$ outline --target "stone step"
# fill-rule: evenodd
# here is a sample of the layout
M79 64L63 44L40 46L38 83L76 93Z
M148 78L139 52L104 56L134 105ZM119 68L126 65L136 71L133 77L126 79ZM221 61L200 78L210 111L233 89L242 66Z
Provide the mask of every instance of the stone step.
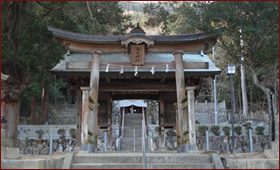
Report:
M134 141L133 137L123 137L121 141L121 144L129 144L133 145ZM135 139L135 143L138 144L142 144L142 138L140 137L136 137ZM148 143L148 139L146 137L145 139L145 143Z
M125 114L125 116L130 117L142 117L142 113L139 114L135 113L133 114Z
M131 147L121 147L121 150L124 151L128 151L133 152L134 151L134 147L130 146ZM142 146L136 146L135 149L135 151L142 151Z
M127 129L125 130L124 128L124 137L133 137L134 135L133 129L131 130ZM141 137L142 135L141 129L139 132L139 130L135 130L135 137Z
M75 163L71 165L71 169L143 169L143 164L141 163L133 163L135 164L129 163L108 163L104 164L100 163ZM214 164L191 164L193 163L185 164L181 164L171 163L166 164L166 163L155 164L151 164L147 163L147 169L214 169Z
M154 163L150 164L152 163L147 163L147 169L215 169L215 168L213 163Z
M142 163L105 163L107 164L99 163L74 163L71 165L71 169L142 169L143 167Z
M141 149L134 152L130 152L108 153L81 154L76 154L73 158L73 162L71 165L71 169L143 169L142 158L142 154ZM215 169L214 163L212 163L212 158L210 154L197 154L175 153L146 153L146 157L147 169Z
M99 153L95 154L76 154L74 157L73 162L76 163L129 163L141 163L142 161L142 154L140 153ZM194 154L172 153L166 153L158 154L148 153L146 154L147 160L146 158L147 163L210 163L212 162L211 155L209 154Z
M141 163L142 161L142 156L139 154L135 156L126 155L126 153L120 153L102 154L104 153L98 154L98 153L96 154L76 154L73 159L73 162L76 163L114 163Z
M124 125L136 125L134 124L139 125L141 126L142 124L142 119L138 120L126 119L125 118Z
M127 127L127 126L138 127L142 127L142 123L140 122L141 123L137 122L124 122L124 126Z
M169 154L169 156L162 155L158 154L160 155L151 155L146 157L149 159L146 159L147 163L211 163L212 161L211 155L203 154Z

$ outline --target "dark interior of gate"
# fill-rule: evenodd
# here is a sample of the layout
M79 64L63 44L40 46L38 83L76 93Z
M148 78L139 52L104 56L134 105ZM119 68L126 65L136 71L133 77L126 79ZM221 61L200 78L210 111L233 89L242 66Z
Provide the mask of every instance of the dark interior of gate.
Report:
M157 100L159 104L159 125L163 128L171 128L176 129L176 108L174 104L179 102L183 103L187 101L187 86L193 87L195 97L198 95L201 83L203 78L213 77L222 71L215 66L206 54L211 52L211 47L215 44L216 40L219 35L211 34L192 34L168 36L149 36L139 27L134 28L129 35L117 36L105 36L87 35L69 32L55 28L49 27L49 30L60 40L62 45L69 50L64 59L50 71L58 77L67 79L68 86L73 96L77 96L77 108L78 112L77 119L77 131L79 131L82 123L79 117L83 114L81 110L82 104L82 92L81 87L90 87L92 67L92 50L99 50L103 53L100 56L99 64L98 109L98 126L102 129L106 129L111 126L112 105L112 101L116 100L131 99ZM184 96L179 101L178 95ZM179 68L178 63L181 64Z

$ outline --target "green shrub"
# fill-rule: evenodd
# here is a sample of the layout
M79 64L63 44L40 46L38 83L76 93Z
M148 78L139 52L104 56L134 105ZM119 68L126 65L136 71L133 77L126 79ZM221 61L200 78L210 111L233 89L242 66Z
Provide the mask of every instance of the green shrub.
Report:
M206 132L208 129L208 127L206 126L199 126L198 129L199 134L202 136L206 136Z
M216 136L219 136L220 132L220 126L217 126L215 125L210 128L210 129L212 133Z
M254 129L250 126L246 126L246 130L247 130L246 134L249 135L249 129Z
M60 138L65 138L65 131L66 133L65 129L58 129L57 132L59 134Z
M72 128L72 130L71 128L69 132L72 138L76 138L76 129Z
M35 133L38 133L38 138L41 139L45 133L44 132L42 129L38 129L40 130L36 130Z
M264 129L266 129L262 126L258 126L254 129L256 130L256 134L259 135L264 135Z
M240 126L236 126L234 127L234 131L237 135L241 135L242 133L242 127Z
M228 126L224 126L222 129L227 137L228 136L230 135L230 129L232 129Z

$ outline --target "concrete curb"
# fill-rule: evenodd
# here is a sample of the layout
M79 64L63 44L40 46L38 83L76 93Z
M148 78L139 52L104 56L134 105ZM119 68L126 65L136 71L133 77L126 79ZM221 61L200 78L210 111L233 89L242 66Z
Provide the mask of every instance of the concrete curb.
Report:
M67 153L65 156L61 170L62 169L70 169L71 164L73 159L74 153Z
M60 158L48 159L42 160L44 159L25 160L17 159L19 160L1 159L1 169L61 169L61 168L63 161L64 158L62 157Z
M211 153L212 159L213 164L214 162L215 169L225 169L219 156L217 156L219 155L215 153Z

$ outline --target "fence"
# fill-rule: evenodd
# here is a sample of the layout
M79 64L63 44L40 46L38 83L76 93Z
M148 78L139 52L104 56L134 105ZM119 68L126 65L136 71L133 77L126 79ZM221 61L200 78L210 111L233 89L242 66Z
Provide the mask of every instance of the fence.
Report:
M51 125L72 125L76 124L76 119L77 111L76 104L61 104L63 105L52 106L51 105L50 110L48 114L48 124Z
M251 113L247 115L239 114L237 115L236 113L234 116L234 121L235 123L247 121L262 122L268 123L269 118L268 114L264 113L263 114L257 113ZM228 117L230 123L231 121L231 114L228 114Z

